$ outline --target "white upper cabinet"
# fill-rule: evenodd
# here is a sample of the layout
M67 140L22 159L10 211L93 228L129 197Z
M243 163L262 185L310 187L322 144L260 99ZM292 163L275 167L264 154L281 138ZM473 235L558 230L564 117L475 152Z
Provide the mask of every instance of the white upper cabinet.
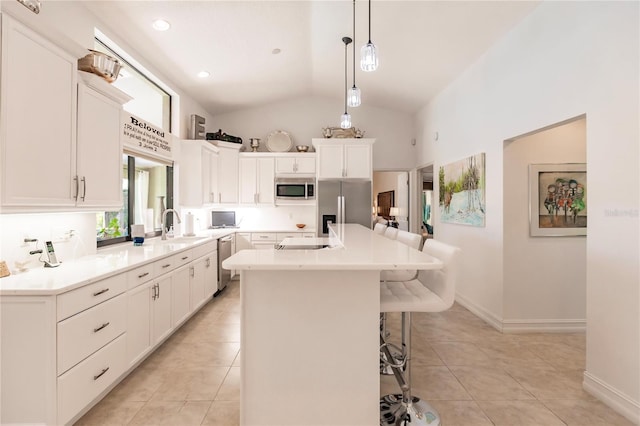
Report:
M372 180L372 146L376 139L313 139L312 141L317 153L317 178L321 180L324 179L347 179Z
M183 140L181 143L179 169L179 183L180 205L187 207L200 207L217 202L218 192L217 188L218 174L218 148L209 143L202 140Z
M218 204L238 204L238 172L239 162L238 164L240 144L218 141L219 154L218 155L218 178L217 182L218 188L218 196L215 202Z
M247 154L241 156L239 160L240 204L261 204L274 205L274 157L256 157L257 154Z
M76 204L76 187L74 181L76 165L76 145L77 59L73 57L3 13L2 18L2 44L0 126L2 168L2 207L16 207L20 210L25 207L72 206Z
M78 191L77 206L121 209L123 204L122 193L122 142L120 137L122 130L122 104L132 99L99 77L92 74L80 72L81 78L78 87L78 96L77 171Z
M122 208L122 149L120 135L122 105L129 97L97 76L77 71L77 59L11 18L6 14L2 14L2 44L0 126L2 211L52 211L71 207ZM84 77L78 85L78 74Z
M315 154L306 153L296 154L291 153L281 157L276 157L276 169L275 171L276 175L306 175L315 176L316 168L316 159Z

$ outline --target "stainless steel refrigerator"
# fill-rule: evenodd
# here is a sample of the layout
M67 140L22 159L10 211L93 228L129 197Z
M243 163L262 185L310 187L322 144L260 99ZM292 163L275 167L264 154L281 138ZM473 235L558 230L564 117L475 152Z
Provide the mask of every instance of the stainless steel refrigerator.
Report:
M328 236L327 223L355 223L360 224L370 229L372 222L372 181L318 181L316 194L317 200L317 230L318 236Z

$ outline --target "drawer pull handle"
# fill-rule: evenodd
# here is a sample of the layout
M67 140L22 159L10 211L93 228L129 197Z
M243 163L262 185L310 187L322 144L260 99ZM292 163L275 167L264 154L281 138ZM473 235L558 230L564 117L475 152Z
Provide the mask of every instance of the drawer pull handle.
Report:
M171 264L166 264L161 266L163 267L161 268L166 268L171 266Z
M182 257L182 259L183 261L189 258L188 256L184 256L186 257Z
M266 236L262 235L264 236L260 236L260 238L268 238L270 237Z
M101 290L93 294L93 296L98 296L109 291L109 288L107 288L102 290Z
M150 274L148 273L150 272L146 272L137 276L139 277L137 278L142 278Z
M108 326L110 323L111 322L107 322L105 323L100 326L96 328L94 328L94 333L96 333Z
M96 380L98 379L106 373L109 369L109 367L107 367L103 369L99 374L94 376L94 380Z

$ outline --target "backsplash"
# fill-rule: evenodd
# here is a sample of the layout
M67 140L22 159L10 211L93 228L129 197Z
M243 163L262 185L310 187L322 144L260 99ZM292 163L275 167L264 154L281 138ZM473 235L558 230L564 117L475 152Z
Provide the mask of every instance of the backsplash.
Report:
M6 262L12 274L20 273L20 269L25 268L30 269L43 267L43 263L39 259L46 260L47 256L45 250L45 241L52 241L58 260L63 262L96 253L96 213L87 213L6 214L0 215L2 234L0 238L0 259ZM41 249L44 253L31 255L29 251ZM24 238L37 239L37 242L24 242Z
M260 230L292 230L296 229L295 225L299 223L304 223L308 229L315 230L316 224L316 213L315 206L311 205L293 206L261 207L257 208L251 207L204 209L182 209L180 213L183 220L187 212L191 212L194 216L194 230L196 233L208 229L211 223L211 210L226 211L232 210L236 212L236 220L241 229Z

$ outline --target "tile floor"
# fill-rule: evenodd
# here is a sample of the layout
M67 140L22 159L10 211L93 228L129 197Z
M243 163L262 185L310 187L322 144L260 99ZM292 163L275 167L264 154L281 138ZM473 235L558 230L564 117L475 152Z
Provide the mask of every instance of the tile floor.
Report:
M543 425L610 426L633 425L582 390L582 374L585 364L585 334L500 334L458 304L448 311L438 314L413 314L413 386L415 394L426 399L439 411L444 426L468 426L493 425L516 426ZM78 421L75 425L239 425L239 283L233 280L228 288L193 317L98 404ZM393 376L381 376L381 394L400 392ZM399 336L399 316L390 315L388 326L393 336Z

